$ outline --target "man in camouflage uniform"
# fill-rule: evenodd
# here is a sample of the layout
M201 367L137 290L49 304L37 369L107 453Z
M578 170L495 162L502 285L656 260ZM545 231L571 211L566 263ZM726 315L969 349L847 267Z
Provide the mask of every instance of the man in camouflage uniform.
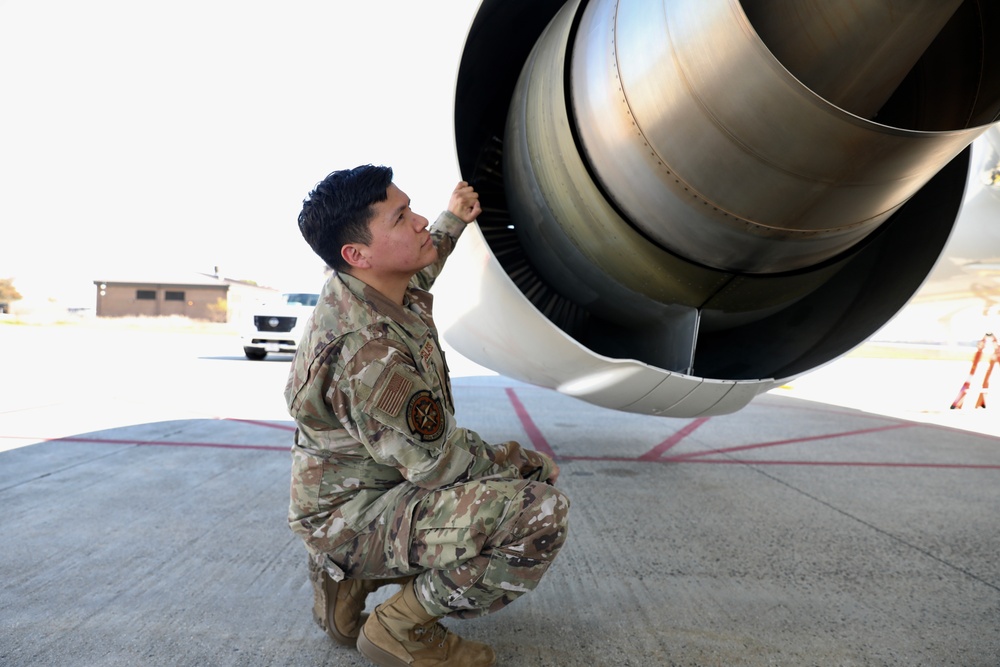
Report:
M473 666L496 664L493 650L485 644L461 639L437 622L442 616L473 617L496 611L535 587L565 541L569 499L554 487L559 469L551 459L511 441L494 446L456 424L448 371L431 315L432 297L428 290L467 224L474 221L480 210L477 193L463 181L454 189L448 208L428 231L426 219L411 211L408 198L393 182L390 168L367 166L332 173L309 194L299 217L299 228L313 249L335 272L325 285L293 363L284 396L298 427L293 448L290 525L307 545L315 593L314 614L321 627L339 643L356 645L376 665ZM401 589L366 617L362 614L367 594L386 583L401 583Z

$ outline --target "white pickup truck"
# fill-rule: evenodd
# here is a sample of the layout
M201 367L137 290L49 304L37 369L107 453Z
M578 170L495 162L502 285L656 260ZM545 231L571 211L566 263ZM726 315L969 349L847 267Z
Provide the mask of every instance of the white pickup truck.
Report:
M241 335L244 352L248 359L262 360L270 353L294 353L303 333L303 327L318 301L319 295L315 293L294 292L282 294L279 302L259 308L246 325Z

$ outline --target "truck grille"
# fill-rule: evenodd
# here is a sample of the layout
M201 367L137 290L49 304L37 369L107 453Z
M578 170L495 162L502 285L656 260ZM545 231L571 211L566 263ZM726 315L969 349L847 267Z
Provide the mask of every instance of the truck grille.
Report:
M290 332L295 327L297 317L265 316L254 316L254 323L257 330L264 332Z

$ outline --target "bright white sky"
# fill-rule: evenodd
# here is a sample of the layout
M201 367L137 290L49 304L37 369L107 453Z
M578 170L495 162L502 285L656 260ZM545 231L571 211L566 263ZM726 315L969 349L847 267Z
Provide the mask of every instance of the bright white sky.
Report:
M0 278L12 277L25 299L53 299L65 306L94 306L94 280L221 269L222 274L274 286L319 285L322 265L298 234L296 217L306 193L330 171L369 162L393 166L397 184L412 197L414 209L432 219L444 206L459 175L452 137L454 83L466 34L479 3L466 0L284 0L176 0L168 4L127 0L0 0Z

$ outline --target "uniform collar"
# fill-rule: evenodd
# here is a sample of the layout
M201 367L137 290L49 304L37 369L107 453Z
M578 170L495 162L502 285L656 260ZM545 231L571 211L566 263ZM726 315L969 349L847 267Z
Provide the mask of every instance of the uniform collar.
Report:
M377 313L398 323L413 335L419 336L428 328L433 326L431 315L433 300L433 295L412 285L408 287L404 297L404 305L400 306L380 292L359 279L346 273L334 273L329 280L337 288L336 282L341 283L357 299L367 304Z

